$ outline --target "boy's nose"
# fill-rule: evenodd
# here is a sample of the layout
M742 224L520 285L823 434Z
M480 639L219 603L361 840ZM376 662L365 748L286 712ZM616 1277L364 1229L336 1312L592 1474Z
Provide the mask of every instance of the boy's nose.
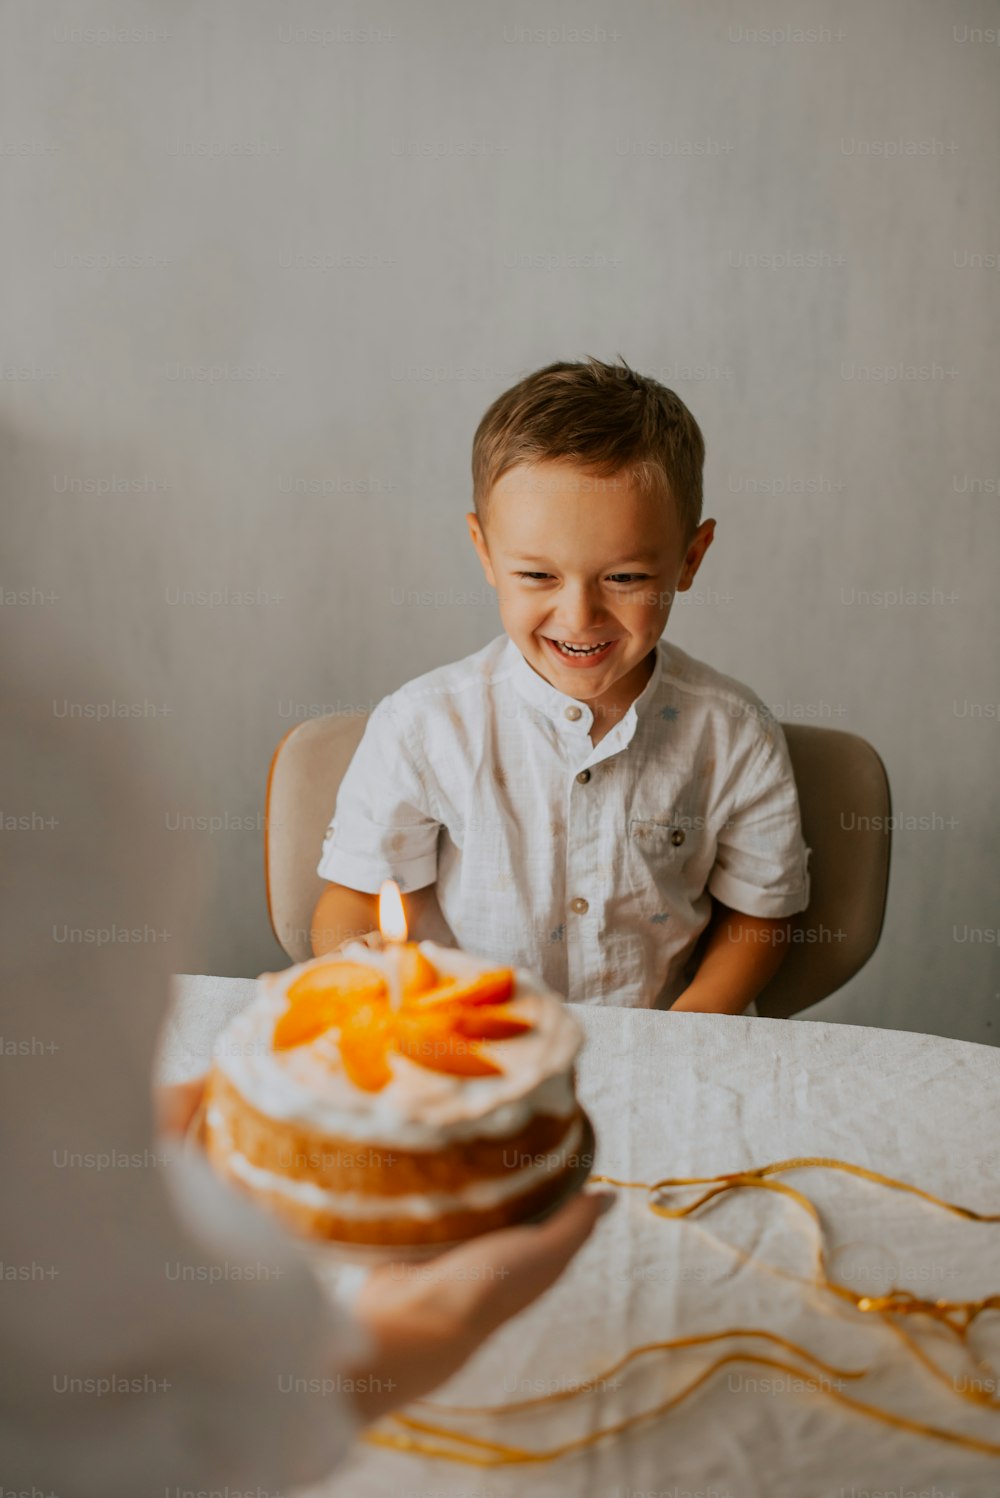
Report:
M584 641L599 642L599 631L607 621L603 609L584 588L579 588L574 595L568 589L568 595L563 601L563 618L559 627L562 631L556 638L574 641Z

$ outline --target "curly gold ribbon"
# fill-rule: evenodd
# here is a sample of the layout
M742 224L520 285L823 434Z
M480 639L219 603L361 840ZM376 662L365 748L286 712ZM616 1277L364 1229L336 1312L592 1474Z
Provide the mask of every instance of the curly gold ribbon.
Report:
M895 1286L880 1296L863 1296L830 1276L824 1249L822 1220L814 1202L801 1191L768 1177L787 1171L811 1168L835 1169L912 1195L964 1219L986 1224L1000 1222L1000 1214L984 1214L946 1201L918 1187L849 1162L823 1157L801 1157L709 1177L665 1177L650 1183L597 1175L590 1179L623 1189L646 1190L649 1210L662 1218L685 1219L726 1192L746 1188L766 1189L786 1197L807 1213L817 1230L816 1274L812 1282L790 1274L784 1276L820 1288L844 1301L863 1314L877 1314L925 1368L959 1395L990 1408L1000 1408L1000 1401L980 1389L960 1389L894 1318L916 1314L927 1316L955 1337L971 1356L967 1337L977 1317L987 1310L1000 1310L1000 1294L972 1301L927 1300ZM740 1351L718 1357L678 1393L651 1408L556 1447L538 1450L488 1440L399 1413L389 1417L401 1430L370 1429L362 1437L371 1444L426 1457L483 1467L545 1463L594 1445L675 1409L727 1363L742 1362L770 1366L809 1380L810 1371L773 1357ZM844 1370L824 1362L802 1346L762 1328L733 1328L722 1331L650 1343L632 1349L603 1373L566 1390L500 1406L453 1406L420 1399L414 1403L455 1416L507 1416L590 1393L639 1357L739 1337L759 1337L786 1349L837 1379L863 1379L871 1369ZM821 1385L819 1391L849 1409L887 1425L1000 1457L1000 1443L905 1417ZM657 1199L665 1192L694 1186L710 1187L687 1205L670 1208ZM451 1443L443 1446L405 1433L411 1431Z
M816 1167L839 1170L911 1194L965 1219L982 1223L1000 1222L1000 1214L982 1214L944 1200L924 1190L860 1166L824 1157L800 1157L726 1175L700 1178L666 1178L648 1184L618 1181L608 1177L594 1177L609 1184L646 1189L649 1194L648 1206L656 1215L675 1219L690 1216L704 1204L730 1190L753 1187L779 1192L808 1213L817 1228L816 1286L852 1304L860 1313L878 1313L929 1371L950 1386L960 1396L992 1408L1000 1408L1000 1401L984 1390L956 1388L945 1373L891 1317L897 1315L923 1313L941 1324L968 1348L967 1332L982 1311L1000 1309L1000 1296L993 1295L974 1301L927 1300L899 1287L892 1287L886 1295L862 1296L830 1276L824 1251L821 1216L811 1199L787 1184L765 1178L784 1171ZM711 1188L685 1207L671 1209L658 1204L653 1195L672 1188L709 1184Z

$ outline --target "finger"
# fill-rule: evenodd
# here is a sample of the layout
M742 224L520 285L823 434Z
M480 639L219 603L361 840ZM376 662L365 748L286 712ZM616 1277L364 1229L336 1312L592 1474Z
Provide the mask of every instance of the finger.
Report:
M203 1099L207 1077L204 1075L184 1083L168 1085L158 1090L156 1101L157 1126L165 1133L184 1135Z
M543 1223L516 1226L486 1234L446 1253L434 1261L434 1267L446 1278L460 1266L477 1265L484 1282L493 1283L495 1290L502 1286L524 1305L553 1283L589 1236L599 1218L617 1198L611 1192L588 1192L577 1196Z
M614 1192L595 1191L581 1193L544 1221L527 1230L521 1247L524 1252L540 1259L548 1258L561 1263L567 1262L587 1240L601 1216L613 1206L617 1198Z
M501 1266L502 1274L494 1267L492 1294L483 1309L494 1325L529 1305L556 1282L592 1232L596 1223L615 1199L611 1193L580 1194L543 1223L516 1227L494 1235L493 1264Z

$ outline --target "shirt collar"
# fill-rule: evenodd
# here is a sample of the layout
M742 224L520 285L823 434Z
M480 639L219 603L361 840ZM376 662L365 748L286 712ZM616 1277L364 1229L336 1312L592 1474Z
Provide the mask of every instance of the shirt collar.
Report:
M590 734L593 723L593 712L584 700L575 698L557 689L534 670L508 635L506 649L507 661L514 687L525 700L545 713L560 730L577 736ZM649 711L656 695L663 671L663 654L665 643L662 638L656 645L653 671L648 682L623 716L619 725L624 729L622 736L626 742L631 738L637 720Z

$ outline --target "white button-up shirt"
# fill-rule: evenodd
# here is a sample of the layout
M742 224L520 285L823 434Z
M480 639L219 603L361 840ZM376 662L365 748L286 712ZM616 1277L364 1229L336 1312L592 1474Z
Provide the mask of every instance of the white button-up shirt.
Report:
M691 980L686 967L711 913L712 897L745 914L778 919L808 906L809 880L793 773L782 728L753 691L660 639L652 676L617 724L594 746L592 708L555 688L534 670L511 640L503 634L472 655L414 679L378 702L341 784L317 872L325 879L372 894L390 877L406 892L435 883L438 903L457 946L505 965L527 967L573 1002L668 1008Z

